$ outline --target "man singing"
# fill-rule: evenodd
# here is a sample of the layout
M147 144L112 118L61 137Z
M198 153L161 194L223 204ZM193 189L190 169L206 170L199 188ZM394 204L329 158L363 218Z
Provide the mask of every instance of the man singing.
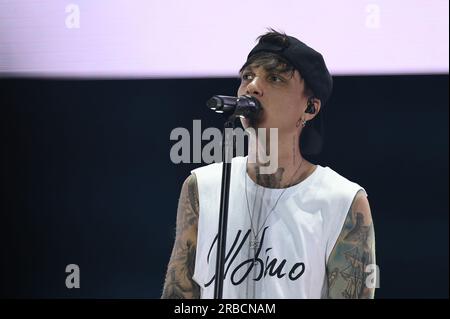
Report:
M271 30L258 38L258 44L252 49L240 71L241 82L237 95L249 95L258 100L263 109L256 121L241 120L244 128L269 130L276 127L279 138L262 141L259 134L250 134L255 143L249 143L249 157L234 157L232 162L223 298L373 298L375 285L375 239L370 207L365 190L328 167L313 164L303 157L304 145L315 148L317 140L304 140L311 135L313 123L332 92L332 80L321 54L295 38L282 33ZM222 168L221 162L194 169L183 185L177 213L176 237L166 276L162 298L213 298L217 244L217 236ZM260 151L271 149L269 143L277 143L277 170L268 174L263 170L267 165L260 157Z

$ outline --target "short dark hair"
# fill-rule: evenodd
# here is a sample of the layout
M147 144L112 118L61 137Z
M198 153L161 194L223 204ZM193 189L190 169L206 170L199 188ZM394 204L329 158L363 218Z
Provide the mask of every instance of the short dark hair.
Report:
M239 74L242 74L243 70L251 65L257 67L261 66L267 72L290 73L290 77L292 77L296 69L291 63L281 56L275 53L267 52L260 52L251 56L239 70ZM280 46L284 47L289 45L288 36L284 33L276 31L270 27L267 33L259 36L256 40L260 43L271 43ZM314 96L314 93L305 80L304 87L304 91L305 95L309 97Z
M251 65L256 67L261 66L267 72L271 72L276 71L281 73L290 72L292 77L296 69L291 63L281 56L275 53L269 52L257 52L249 57L245 64L240 69L239 74L241 75L245 68ZM316 116L302 132L299 143L304 155L317 155L321 152L323 145L324 126L323 119L320 112ZM256 40L260 43L268 43L283 47L287 47L289 44L288 36L283 32L279 32L271 28L269 28L267 33L259 36ZM315 95L313 91L305 80L304 85L304 94L308 97L314 97ZM298 73L302 76L300 72Z

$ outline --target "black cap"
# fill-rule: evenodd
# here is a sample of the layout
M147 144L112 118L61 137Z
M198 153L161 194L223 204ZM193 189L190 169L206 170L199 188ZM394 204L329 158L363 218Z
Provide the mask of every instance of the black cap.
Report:
M248 55L247 60L256 53L263 52L269 52L277 54L287 60L296 69L297 69L308 85L312 90L316 97L320 99L323 106L331 94L333 83L332 78L328 70L321 54L297 39L291 36L287 36L288 42L282 45L270 42L260 41L252 50Z

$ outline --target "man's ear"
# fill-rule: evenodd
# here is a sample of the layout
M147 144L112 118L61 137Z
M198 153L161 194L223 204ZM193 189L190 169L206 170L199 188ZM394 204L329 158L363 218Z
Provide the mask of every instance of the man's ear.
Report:
M311 96L310 98L309 96L307 103L307 107L305 111L305 120L308 121L313 119L320 111L321 105L321 100L313 96Z

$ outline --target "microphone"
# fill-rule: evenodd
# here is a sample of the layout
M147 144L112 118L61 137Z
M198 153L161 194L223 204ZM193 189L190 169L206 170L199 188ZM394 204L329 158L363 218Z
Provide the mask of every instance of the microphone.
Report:
M237 97L220 95L215 95L207 101L207 107L213 110L218 113L232 114L232 115L250 119L254 119L258 116L262 109L261 105L257 99L249 95L245 95Z

